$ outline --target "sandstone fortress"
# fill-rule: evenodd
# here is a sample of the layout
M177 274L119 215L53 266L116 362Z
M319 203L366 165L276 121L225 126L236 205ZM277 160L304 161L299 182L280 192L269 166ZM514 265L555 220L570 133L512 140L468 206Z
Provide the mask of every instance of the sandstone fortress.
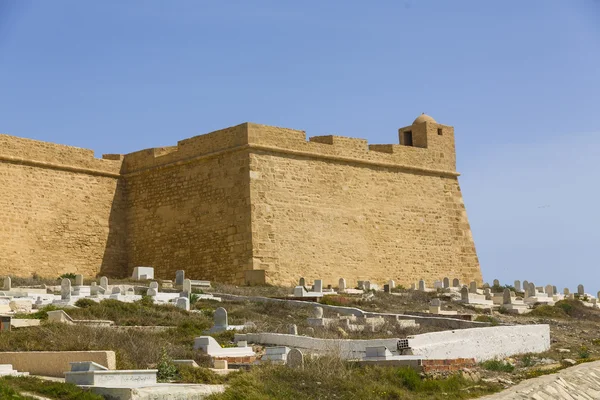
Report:
M304 131L247 123L180 141L177 146L148 149L125 155L111 154L95 159L93 151L0 134L0 274L57 276L68 271L89 275L126 276L137 266L154 266L157 278L173 279L176 270L183 269L194 279L207 279L240 284L246 282L295 283L300 276L335 285L341 276L354 285L359 278L382 282L391 279L406 286L422 278L429 282L447 276L460 278L462 282L483 281L456 173L454 129L422 114L411 125L398 130L400 144L368 145L366 140L336 136L318 136L307 139Z

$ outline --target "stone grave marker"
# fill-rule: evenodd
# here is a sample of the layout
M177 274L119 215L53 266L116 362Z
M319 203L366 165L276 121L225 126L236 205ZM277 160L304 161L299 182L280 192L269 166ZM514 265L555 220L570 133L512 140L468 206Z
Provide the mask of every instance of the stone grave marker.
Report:
M452 282L452 286L457 288L461 286L460 284L460 280L458 278L454 278Z
M515 280L514 283L515 290L516 292L520 292L522 291L521 288L521 284L520 280Z
M313 308L313 312L314 318L321 319L319 318L323 318L323 308L318 306Z
M510 290L507 288L505 288L503 294L503 304L512 304L512 298Z
M10 276L6 276L4 279L3 290L5 291L9 291L12 289L11 284L11 278Z
M158 290L151 287L147 289L146 295L149 296L153 297L157 296Z
M469 292L475 294L477 293L477 283L476 281L472 281L469 286Z
M450 282L448 277L444 277L443 280L443 288L449 288L450 286Z
M82 274L78 274L76 275L75 276L75 286L82 286L83 284L83 276Z
M468 303L469 299L469 289L465 286L464 285L461 289L460 294L461 292L461 301L467 303Z
M176 301L176 306L181 309L188 311L190 310L190 305L189 298L185 297L178 297ZM152 290L154 289L150 289L148 290Z
M577 291L578 295L583 296L585 294L584 289L584 287L581 283L579 286L578 284Z
M498 279L494 279L493 282L493 286L497 286L496 287L500 286L500 283Z
M90 286L90 295L93 296L98 295L98 289L99 287L96 282L92 282Z
M214 327L219 329L226 330L227 330L228 326L228 317L227 310L222 307L220 307L215 310L214 315Z
M338 288L339 292L344 292L346 289L346 280L344 278L340 278L338 284Z
M149 283L149 288L154 289L158 291L159 287L159 286L158 282L154 281L153 281Z
M388 284L384 284L383 288L385 293L391 293L390 285Z
M288 367L293 368L303 368L304 364L304 358L302 353L299 349L293 348L288 352L286 363Z
M64 300L70 300L71 296L71 281L66 278L61 281L61 299Z
M179 286L183 285L185 277L185 271L183 270L177 270L176 273L176 280L175 284L178 286Z
M425 291L426 289L425 282L422 278L421 280L419 280L418 286L418 290L421 291Z
M570 292L568 288L564 288L563 290L563 294L566 296L567 296L571 293Z
M289 334L294 335L298 335L298 329L296 325L294 324L293 324L289 326Z
M121 288L117 286L114 286L112 289L112 294L121 294Z
M100 287L104 288L105 291L108 290L108 278L104 276L103 275L100 279Z
M545 293L550 297L552 297L554 295L553 286L551 285L546 285L545 289Z
M306 281L304 277L301 277L299 280L299 286L305 287L306 285Z
M190 279L184 279L183 284L183 288L182 290L185 297L189 297L192 291L192 284Z
M392 290L393 289L397 287L395 286L397 286L395 281L393 280L389 280L388 284L390 288L390 293Z
M323 283L321 279L317 279L319 280L315 280L314 283L313 287L314 287L313 291L317 293L322 293L323 289Z

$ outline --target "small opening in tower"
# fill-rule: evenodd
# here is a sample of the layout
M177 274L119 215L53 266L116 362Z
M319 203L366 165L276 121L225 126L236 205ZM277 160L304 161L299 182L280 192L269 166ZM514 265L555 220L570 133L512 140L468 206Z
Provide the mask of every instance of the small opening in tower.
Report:
M438 128L437 131L438 135L440 135L440 137L443 133L441 128Z
M413 144L412 131L406 131L402 134L404 134L404 137L403 144L407 146L413 146Z

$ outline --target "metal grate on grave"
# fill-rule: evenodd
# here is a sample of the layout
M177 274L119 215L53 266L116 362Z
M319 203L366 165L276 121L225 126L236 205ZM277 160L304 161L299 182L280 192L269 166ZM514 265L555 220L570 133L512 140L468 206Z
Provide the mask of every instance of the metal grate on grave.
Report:
M397 348L399 351L403 350L410 349L408 341L408 339L399 339L397 344Z

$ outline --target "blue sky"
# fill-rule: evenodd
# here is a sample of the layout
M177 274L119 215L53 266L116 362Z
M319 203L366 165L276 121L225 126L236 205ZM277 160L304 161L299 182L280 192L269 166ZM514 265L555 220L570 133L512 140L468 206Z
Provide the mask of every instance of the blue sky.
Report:
M0 132L94 149L96 154L132 152L143 148L175 144L178 140L247 121L306 130L309 136L329 134L366 138L372 143L397 143L397 131L423 112L455 128L461 184L485 280L511 282L517 278L574 289L581 282L590 293L600 289L600 209L600 0L408 1L274 1L162 1L0 0Z

